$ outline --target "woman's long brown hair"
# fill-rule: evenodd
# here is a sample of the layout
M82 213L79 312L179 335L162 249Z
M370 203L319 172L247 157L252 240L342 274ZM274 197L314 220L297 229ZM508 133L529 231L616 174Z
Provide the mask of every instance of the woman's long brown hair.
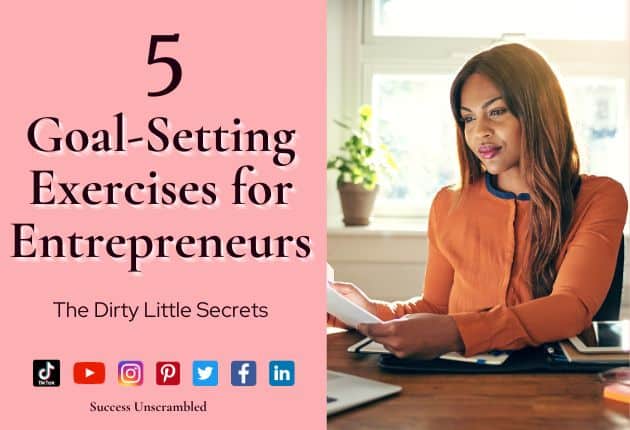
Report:
M579 158L563 92L555 75L545 60L536 52L520 44L504 44L477 54L466 63L456 77L451 88L451 108L457 123L457 146L460 167L462 194L466 188L484 177L484 170L481 163L465 143L464 126L460 114L462 86L473 73L482 74L491 80L499 90L510 112L519 119L522 131L521 139L520 172L529 189L531 208L531 219L529 235L530 250L526 269L529 273L531 290L534 297L550 295L556 275L556 262L570 226L574 211L574 188L579 180Z

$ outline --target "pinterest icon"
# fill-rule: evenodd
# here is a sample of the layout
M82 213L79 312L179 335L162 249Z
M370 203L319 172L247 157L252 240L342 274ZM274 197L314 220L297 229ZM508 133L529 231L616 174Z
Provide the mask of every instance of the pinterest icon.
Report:
M180 362L156 362L156 381L157 385L180 385Z

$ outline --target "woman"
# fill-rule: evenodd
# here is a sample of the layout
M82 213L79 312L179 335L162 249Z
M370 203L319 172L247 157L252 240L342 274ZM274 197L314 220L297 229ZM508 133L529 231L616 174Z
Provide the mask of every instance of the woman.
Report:
M414 355L430 359L452 350L471 355L491 350L510 350L571 337L587 327L604 300L612 280L627 210L627 200L622 185L609 178L579 174L579 160L563 94L557 79L549 66L539 54L521 45L508 43L483 52L468 61L456 77L451 89L452 112L457 122L457 142L462 185L440 190L434 199L430 212L428 236L429 248L423 295L404 302L388 303L371 299L353 284L337 283L333 286L348 298L384 320L383 324L362 324L357 328L399 357Z

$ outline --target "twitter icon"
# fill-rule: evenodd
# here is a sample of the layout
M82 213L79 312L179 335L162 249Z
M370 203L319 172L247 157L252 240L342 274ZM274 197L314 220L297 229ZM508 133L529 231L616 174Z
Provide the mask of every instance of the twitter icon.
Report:
M194 386L218 386L218 361L193 361L192 370L192 381Z

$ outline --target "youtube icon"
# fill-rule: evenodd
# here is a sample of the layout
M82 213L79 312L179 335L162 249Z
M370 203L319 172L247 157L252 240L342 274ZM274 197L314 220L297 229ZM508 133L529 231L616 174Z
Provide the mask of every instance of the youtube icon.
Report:
M102 362L76 362L73 369L74 382L78 384L102 384L105 380L105 364Z

